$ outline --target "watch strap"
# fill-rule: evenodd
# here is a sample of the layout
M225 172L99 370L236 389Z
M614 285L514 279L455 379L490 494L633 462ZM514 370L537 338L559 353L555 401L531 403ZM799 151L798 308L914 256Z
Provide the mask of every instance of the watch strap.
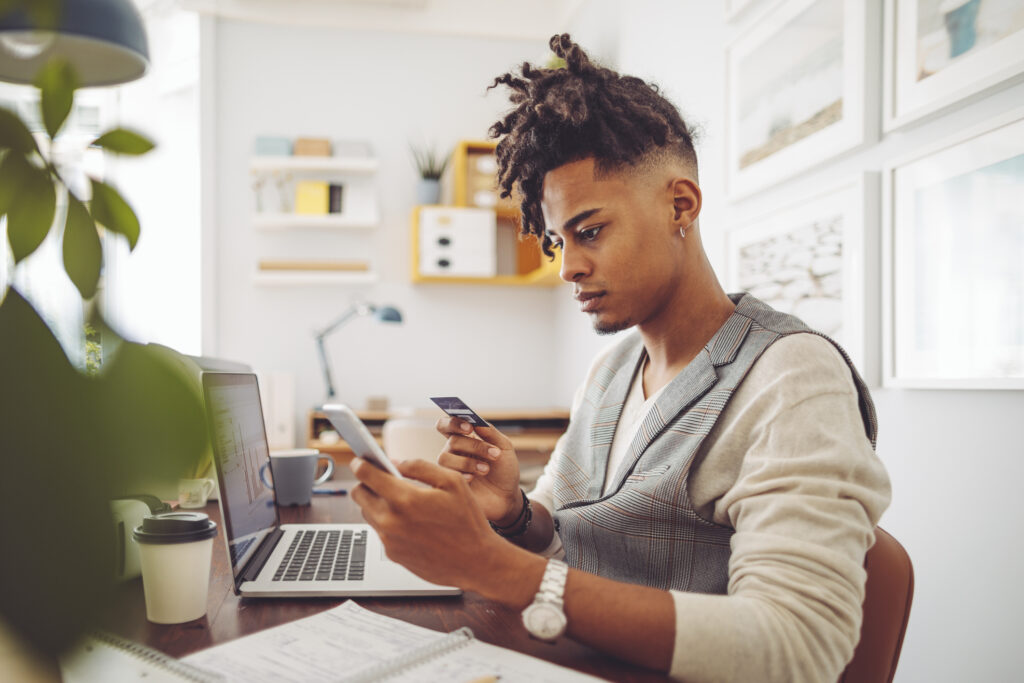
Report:
M533 602L549 602L557 604L561 607L564 601L564 592L569 568L565 562L552 558L547 563L538 592Z

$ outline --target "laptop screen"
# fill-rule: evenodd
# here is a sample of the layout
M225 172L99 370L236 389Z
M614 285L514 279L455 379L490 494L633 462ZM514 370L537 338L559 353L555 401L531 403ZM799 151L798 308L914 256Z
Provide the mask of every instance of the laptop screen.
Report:
M261 479L261 468L270 462L268 446L256 375L249 373L228 373L206 372L202 376L212 446L219 479L221 508L233 571L236 576L264 538L277 527L279 521L272 490L264 485Z

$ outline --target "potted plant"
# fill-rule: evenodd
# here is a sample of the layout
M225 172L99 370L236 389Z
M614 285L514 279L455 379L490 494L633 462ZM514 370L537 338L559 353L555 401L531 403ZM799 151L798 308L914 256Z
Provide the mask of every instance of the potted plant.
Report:
M440 180L448 164L450 155L440 156L433 147L418 147L414 145L409 145L420 177L420 181L417 190L417 203L423 205L438 204L440 200Z
M190 470L208 449L202 402L187 378L166 359L146 346L123 340L104 319L95 297L103 270L102 233L119 235L133 249L140 237L139 219L120 193L103 178L89 178L90 196L79 196L65 184L66 173L50 155L51 144L71 112L77 83L74 69L64 60L51 60L35 79L45 131L38 140L17 113L0 107L0 218L6 218L7 238L16 271L52 231L60 232L64 270L77 289L92 330L80 340L86 350L86 368L75 367L48 325L21 291L0 282L0 536L4 539L5 560L0 563L0 652L12 642L24 643L36 662L50 663L102 614L113 591L115 550L109 502L143 477L175 478ZM102 133L92 144L114 154L141 155L154 146L141 134L119 128ZM102 365L97 344L102 340ZM0 661L0 680L6 677Z

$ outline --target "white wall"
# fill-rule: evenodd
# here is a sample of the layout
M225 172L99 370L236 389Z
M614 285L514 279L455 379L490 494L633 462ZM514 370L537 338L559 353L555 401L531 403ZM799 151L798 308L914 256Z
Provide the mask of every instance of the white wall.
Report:
M340 400L361 408L370 395L387 395L392 405L429 406L429 395L458 395L481 407L552 406L554 297L550 289L409 284L409 212L415 201L416 176L408 148L409 142L426 140L450 149L458 139L480 139L509 103L500 93L484 94L494 77L521 60L545 54L545 41L436 36L275 25L206 17L204 31L204 79L204 113L215 153L206 159L204 191L213 203L206 240L212 262L206 268L209 323L203 352L246 362L263 371L283 371L295 374L297 433L303 438L305 412L325 397L311 332L339 314L357 293L372 302L397 305L406 317L403 326L380 325L367 318L352 321L328 339ZM369 140L380 162L378 182L382 220L378 229L346 236L296 231L282 235L256 232L249 223L253 210L248 167L254 137L269 134ZM352 252L365 253L377 262L382 277L378 284L356 288L343 286L271 287L253 285L252 276L257 260L297 247L319 249L323 257L343 258Z
M144 14L150 47L151 65L145 77L116 89L117 124L147 134L156 144L155 150L140 158L108 156L117 188L135 209L142 227L136 249L129 254L123 239L114 240L112 267L108 269L105 301L108 314L125 337L144 342L158 342L189 354L201 353L200 308L200 191L197 170L199 163L199 17L166 4L148 6Z
M896 678L898 682L1006 681L1020 678L1019 616L1024 610L1024 592L1019 579L1024 570L1024 505L1019 490L1024 474L1024 451L1018 429L1024 410L1024 391L931 391L874 389L880 424L878 451L893 480L893 503L880 522L906 546L915 565L916 585L913 610ZM602 0L591 0L580 13L573 31L582 44L615 44L619 69L657 81L688 118L706 127L699 151L705 208L701 223L706 247L717 270L724 276L723 230L738 215L752 215L784 198L810 195L861 171L878 171L887 162L1024 104L1024 83L981 94L931 120L884 137L879 143L773 188L734 207L723 201L724 117L724 45L739 29L724 23L721 4L694 0L675 1L635 0L627 7ZM570 395L591 353L605 343L572 317L582 317L568 304L558 305L558 329L565 334L558 390L561 396ZM740 21L756 21L756 10Z

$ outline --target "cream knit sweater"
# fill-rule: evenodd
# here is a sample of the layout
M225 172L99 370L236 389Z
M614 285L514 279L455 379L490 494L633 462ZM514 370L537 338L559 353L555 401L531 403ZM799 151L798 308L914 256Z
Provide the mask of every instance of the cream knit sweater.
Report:
M890 480L865 435L849 367L830 343L817 335L801 333L785 337L772 344L753 366L696 454L689 489L697 512L706 519L734 528L727 595L708 595L671 591L677 617L671 676L684 681L834 682L851 657L859 636L865 577L863 557L873 541L873 530L890 499ZM529 497L550 511L553 506L551 463ZM561 544L557 536L544 554L559 554ZM636 425L619 423L616 431L631 435ZM588 383L606 355L601 353L592 366ZM550 463L560 456L557 446ZM577 392L574 410L583 392Z

